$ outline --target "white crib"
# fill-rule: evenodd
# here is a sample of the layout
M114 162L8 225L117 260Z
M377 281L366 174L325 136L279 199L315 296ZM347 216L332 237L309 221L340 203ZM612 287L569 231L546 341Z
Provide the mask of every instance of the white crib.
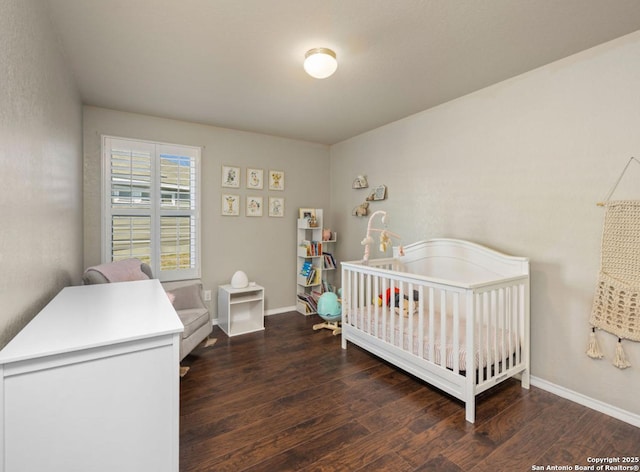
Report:
M343 308L342 327L342 348L346 349L349 341L440 389L465 402L467 422L475 422L475 396L504 380L520 374L522 388L529 388L529 263L527 258L509 256L470 242L450 239L435 239L415 243L404 248L404 255L390 258L342 263Z

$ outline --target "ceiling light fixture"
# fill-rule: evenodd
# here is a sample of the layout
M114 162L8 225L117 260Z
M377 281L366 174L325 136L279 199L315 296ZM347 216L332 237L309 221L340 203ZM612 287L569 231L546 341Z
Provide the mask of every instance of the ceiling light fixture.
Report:
M332 50L327 48L315 48L310 50L305 54L304 67L305 71L311 76L318 79L323 79L329 77L336 71L337 67L336 53Z

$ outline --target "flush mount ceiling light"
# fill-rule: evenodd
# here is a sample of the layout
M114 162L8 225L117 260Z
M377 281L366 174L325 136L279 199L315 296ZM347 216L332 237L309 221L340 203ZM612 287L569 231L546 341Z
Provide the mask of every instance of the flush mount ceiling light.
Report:
M329 77L336 71L337 67L336 53L332 50L327 48L315 48L310 50L305 54L304 67L305 71L311 76L318 79L323 79Z

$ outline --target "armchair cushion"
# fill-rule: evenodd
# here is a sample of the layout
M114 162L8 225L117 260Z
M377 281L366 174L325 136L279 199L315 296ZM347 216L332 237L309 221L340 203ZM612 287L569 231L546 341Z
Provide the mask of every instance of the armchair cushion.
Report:
M184 330L182 336L184 340L196 332L200 327L210 324L208 309L204 308L192 308L182 309L178 312L181 320L184 326Z
M206 309L201 297L201 284L197 283L191 283L193 284L171 289L170 290L166 284L165 289L167 293L173 295L173 305L176 310L180 310L194 308L202 308Z

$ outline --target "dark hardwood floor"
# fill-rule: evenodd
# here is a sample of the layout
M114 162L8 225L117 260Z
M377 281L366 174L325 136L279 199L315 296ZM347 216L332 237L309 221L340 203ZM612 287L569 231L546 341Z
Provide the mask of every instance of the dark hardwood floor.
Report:
M395 471L531 471L536 466L559 466L592 465L587 458L640 456L640 429L534 387L525 391L515 379L503 383L478 398L476 424L465 423L462 403L385 363L353 345L345 351L340 348L340 338L327 330L313 331L312 326L319 318L288 313L266 317L266 331L229 338L216 326L212 335L218 341L212 348L198 349L184 360L192 368L181 381L180 471Z

